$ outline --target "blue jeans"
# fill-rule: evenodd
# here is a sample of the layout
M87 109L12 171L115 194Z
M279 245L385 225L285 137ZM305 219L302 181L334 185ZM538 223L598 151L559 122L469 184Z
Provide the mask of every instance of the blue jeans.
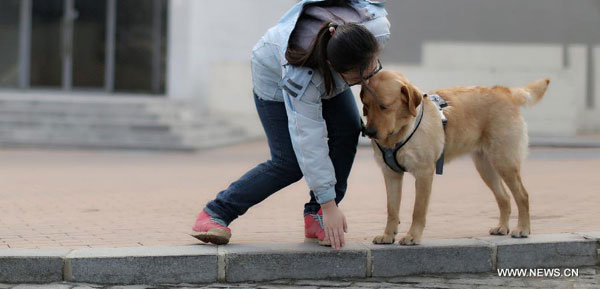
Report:
M206 204L205 211L211 216L221 220L228 226L233 220L242 215L251 207L283 188L300 180L303 176L295 155L289 134L287 114L283 102L266 100L260 98L254 93L254 99L258 114L266 134L271 155L271 159L258 165L246 173L238 180L230 184L228 188L218 193L215 199ZM328 137L329 155L334 167L337 182L335 186L336 196L335 200L337 205L343 198L347 187L347 180L356 154L360 130L360 118L354 97L350 89L349 89L332 98L322 101L322 113L327 125ZM310 201L304 205L304 215L317 212L320 208L320 204L315 201L314 193L310 190Z

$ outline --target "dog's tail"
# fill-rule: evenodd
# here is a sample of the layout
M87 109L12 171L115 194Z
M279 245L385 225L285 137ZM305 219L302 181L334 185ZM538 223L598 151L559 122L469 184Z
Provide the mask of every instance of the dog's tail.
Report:
M532 106L541 100L546 91L548 86L550 82L550 78L545 78L534 81L528 84L523 87L514 88L510 88L513 98L522 106Z

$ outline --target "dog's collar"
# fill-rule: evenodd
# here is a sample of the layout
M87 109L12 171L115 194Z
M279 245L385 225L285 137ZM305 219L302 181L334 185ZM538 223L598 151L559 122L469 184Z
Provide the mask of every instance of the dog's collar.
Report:
M412 137L419 127L423 117L425 104L424 101L420 104L420 108L417 122L416 122L412 131L406 139L397 143L394 148L388 148L384 147L376 140L374 140L381 152L383 157L383 159L387 166L394 171L400 173L406 172L405 167L398 163L396 157L397 151L403 147ZM448 105L441 96L424 94L423 98L428 98L433 101L440 113L444 128L447 124L447 120L443 113L442 109ZM441 175L443 171L444 155L443 151L436 163L436 173ZM366 134L366 127L361 117L360 119L361 123L361 131L363 138Z
M417 120L411 132L407 138L397 143L394 148L388 148L384 147L376 140L374 140L378 147L382 153L384 162L393 170L396 172L401 173L405 172L406 170L402 165L398 163L395 156L398 150L402 148L412 137L419 127L424 115L424 107L425 105L423 101L420 105L419 113L417 117ZM366 127L361 116L361 128L362 136L366 136Z
M417 116L417 120L414 125L412 130L408 137L402 141L397 142L394 148L389 150L393 150L395 152L397 151L405 145L412 137L415 133L419 127L423 118L424 112L424 102L421 102L419 112ZM384 148L376 139L375 141L378 145L380 148ZM388 149L390 148L385 148Z

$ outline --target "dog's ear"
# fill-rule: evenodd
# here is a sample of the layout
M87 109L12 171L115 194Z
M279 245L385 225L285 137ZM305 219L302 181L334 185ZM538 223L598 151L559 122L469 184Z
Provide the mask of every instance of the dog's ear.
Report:
M422 97L418 92L416 88L409 84L399 84L402 85L400 91L401 91L401 95L403 99L407 104L409 112L414 116L416 117L417 116L417 112L416 108L420 105L422 101Z

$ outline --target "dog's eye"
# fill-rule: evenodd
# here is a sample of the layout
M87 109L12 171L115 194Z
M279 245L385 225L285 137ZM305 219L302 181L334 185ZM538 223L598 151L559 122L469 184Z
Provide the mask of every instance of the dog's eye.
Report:
M386 106L382 105L379 106L381 110L385 110L388 108Z

